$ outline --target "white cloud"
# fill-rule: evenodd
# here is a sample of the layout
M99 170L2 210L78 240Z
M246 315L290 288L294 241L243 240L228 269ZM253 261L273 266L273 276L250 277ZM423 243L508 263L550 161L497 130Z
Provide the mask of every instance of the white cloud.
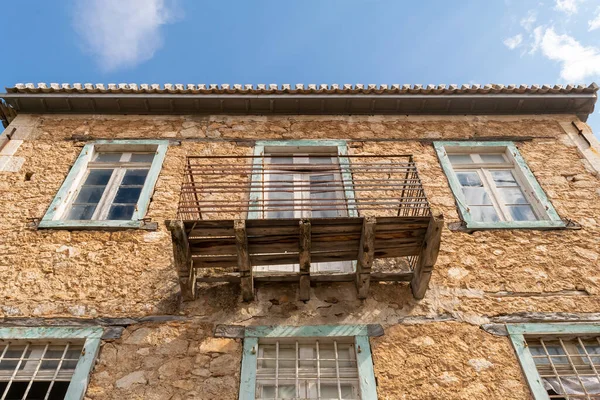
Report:
M588 22L589 27L589 31L592 31L600 28L600 7L598 7L596 11L596 15L595 18L589 21Z
M86 49L97 57L102 68L108 71L120 68L134 66L152 58L154 54L163 44L161 26L174 21L177 16L174 2L166 3L170 0L82 0L77 3L74 15L74 26L83 40Z
M503 42L509 49L513 50L519 46L522 42L523 38L522 34L518 34L513 37L510 37L504 40Z
M581 82L588 78L600 76L600 49L589 46L584 46L571 36L565 34L559 35L555 32L553 28L546 28L542 35L542 27L537 27L536 32L539 28L539 47L544 55L549 59L557 61L561 63L561 69L560 74L562 78L570 82Z
M578 4L579 0L556 0L555 8L556 10L564 12L569 15L577 13L578 9Z
M529 32L533 27L537 19L537 14L534 10L530 10L525 18L521 19L520 24L525 30Z

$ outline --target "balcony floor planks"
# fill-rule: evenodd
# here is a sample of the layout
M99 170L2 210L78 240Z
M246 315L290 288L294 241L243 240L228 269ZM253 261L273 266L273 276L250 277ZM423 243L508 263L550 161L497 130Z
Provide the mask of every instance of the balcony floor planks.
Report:
M299 252L299 219L247 219L246 224L251 265L269 265L294 264L298 262ZM232 220L200 220L196 221L183 221L189 236L189 241L194 268L202 268L233 267L237 265L237 253ZM313 263L338 261L357 260L363 221L363 217L343 217L341 218L318 218L310 219L312 232L311 239L311 259ZM385 258L418 255L431 217L378 217L375 238L375 258Z

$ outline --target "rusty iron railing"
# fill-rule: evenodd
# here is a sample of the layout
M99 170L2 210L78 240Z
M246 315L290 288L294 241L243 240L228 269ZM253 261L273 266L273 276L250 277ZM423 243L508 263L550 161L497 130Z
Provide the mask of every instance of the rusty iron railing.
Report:
M430 208L412 155L341 155L329 153L320 153L307 155L277 153L262 156L193 156L187 157L177 217L182 220L230 219L313 218L379 216L420 217L431 216Z

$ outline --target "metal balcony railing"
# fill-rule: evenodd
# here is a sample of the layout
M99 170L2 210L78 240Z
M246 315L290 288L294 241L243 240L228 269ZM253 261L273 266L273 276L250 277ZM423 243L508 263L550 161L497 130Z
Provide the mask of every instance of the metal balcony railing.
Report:
M355 216L431 216L430 208L413 159L411 155L392 155L272 154L267 156L191 156L187 158L178 211L178 218L185 221L211 219L329 218Z

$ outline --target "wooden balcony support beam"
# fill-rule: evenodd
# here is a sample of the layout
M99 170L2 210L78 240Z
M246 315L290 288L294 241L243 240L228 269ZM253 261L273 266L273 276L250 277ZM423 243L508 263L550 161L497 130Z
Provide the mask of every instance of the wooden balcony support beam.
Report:
M374 258L375 243L376 218L372 216L364 217L358 255L356 277L356 281L358 294L358 298L363 299L367 298L369 290L371 275L371 269Z
M243 301L252 301L254 298L254 284L248 248L248 241L246 227L246 221L242 219L234 220L234 228L235 240L237 251L237 260L240 277L240 282Z
M299 221L299 270L300 274L299 285L299 300L306 301L310 299L310 287L311 247L311 225L310 220L303 219Z
M172 238L174 265L176 269L181 290L182 299L185 301L190 301L195 299L196 285L196 270L192 264L192 259L187 236L183 222L179 220L168 221L168 228L171 233Z
M414 298L421 299L425 296L435 263L438 256L441 240L441 235L443 227L443 218L435 217L431 217L428 228L425 234L423 245L419 255L419 258L413 272L413 277L410 284Z

